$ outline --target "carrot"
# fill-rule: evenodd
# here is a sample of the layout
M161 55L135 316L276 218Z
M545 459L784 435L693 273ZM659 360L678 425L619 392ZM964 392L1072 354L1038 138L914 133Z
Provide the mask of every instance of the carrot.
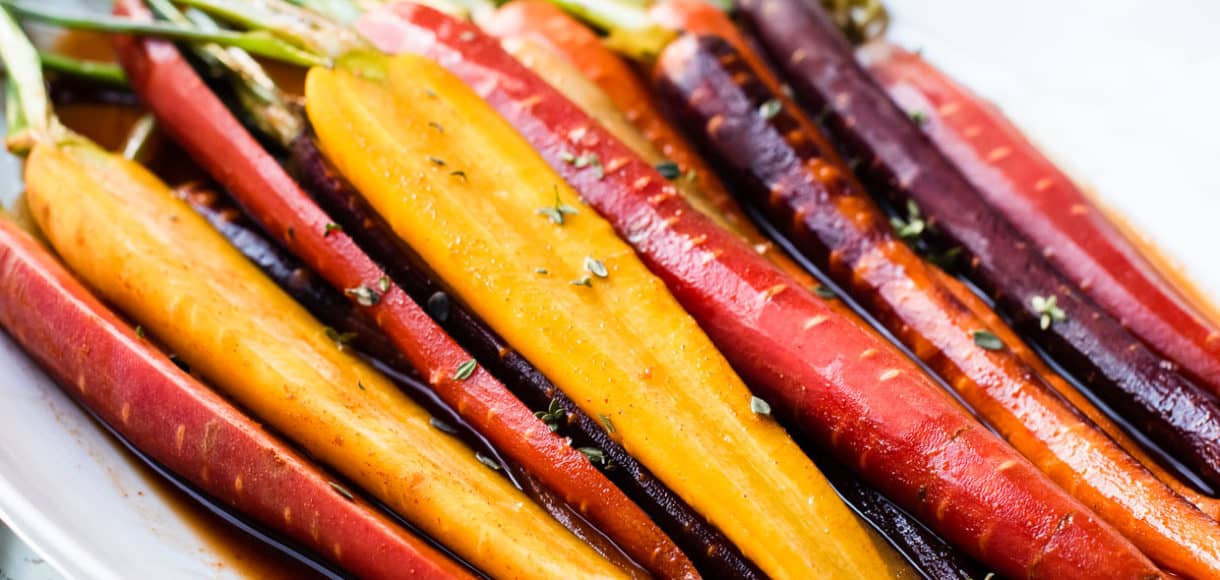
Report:
M262 235L240 210L225 199L222 195L194 182L175 187L175 195L186 202L239 251L298 302L334 331L327 331L338 344L352 344L357 350L391 366L400 372L411 374L415 372L391 343L341 295L287 252Z
M959 280L937 268L933 273L942 285L984 322L986 328L995 334L1012 352L1018 356L1064 398L1157 478L1214 520L1220 517L1220 500L1202 494L1176 476L1166 470L1120 427L1082 393L1052 369L1031 349L1016 334L987 304Z
M895 335L937 370L1003 437L1050 478L1126 536L1157 563L1191 577L1220 576L1220 525L1166 487L1103 432L1095 427L987 329L987 325L940 283L935 270L894 234L881 210L875 206L810 120L793 107L767 107L780 102L732 46L718 37L689 35L673 44L659 59L658 74L662 90L724 168L735 176L736 189L770 214L772 221L794 239L804 254L836 275Z
M748 218L728 193L714 171L700 157L683 135L670 125L656 105L647 86L629 65L608 48L594 32L546 0L514 0L478 22L487 32L502 39L517 38L542 44L563 57L598 87L619 112L600 115L586 109L648 161L658 165L667 161L675 164L676 183L692 204L721 224L745 237L759 252L775 262L795 277L813 283L806 273L753 228ZM645 150L627 140L621 131L614 131L609 120L623 116L653 148Z
M428 415L375 371L339 349L320 324L261 274L162 184L138 166L84 146L63 147L31 156L26 173L32 212L57 251L79 276L174 349L185 362L258 416L467 559L495 574L522 571L543 575L562 575L583 569L614 577L617 571L480 462L461 443L430 426ZM539 562L533 555L544 549L555 559ZM515 528L507 530L499 523L511 516Z
M473 359L434 323L346 234L328 227L334 221L318 208L207 87L173 46L161 41L116 37L119 57L134 86L166 130L203 167L241 202L264 228L371 317L442 398L506 454L566 498L649 569L681 577L692 571L689 561L661 530L581 453L552 432L484 368L477 367L461 380L459 370ZM118 9L136 18L148 18L147 10L135 0L123 0ZM513 570L521 561L497 559L481 563Z
M924 132L972 183L988 204L1042 249L1053 265L1084 293L1146 343L1178 365L1213 394L1220 395L1220 331L1192 308L1073 181L1044 156L1000 111L944 75L922 59L891 44L874 48L869 70L907 114L924 115Z
M879 538L871 538L798 448L775 422L751 412L749 392L699 329L610 228L588 208L578 207L574 194L523 139L462 82L426 58L402 54L372 76L311 69L306 88L307 109L323 151L389 224L486 323L530 360L589 415L598 417L607 433L717 527L768 575L786 577L840 573L869 577L888 576L895 568ZM493 48L510 63L495 41L474 31L473 27L429 9L482 49ZM444 132L430 129L431 122L444 126ZM596 172L594 160L580 162Z
M222 503L312 549L351 572L368 578L467 578L469 574L417 538L400 529L359 499L349 499L326 475L176 366L136 331L104 307L30 237L6 220L0 220L0 323L57 381L64 390L146 455ZM296 521L284 519L284 513L297 513ZM316 522L315 534L310 532L310 522Z
M319 204L379 263L384 264L390 276L418 303L425 306L436 321L479 360L526 404L543 414L560 435L570 437L576 447L597 450L604 454L607 477L643 508L692 560L702 573L709 576L743 578L760 577L761 573L722 533L711 525L608 435L599 424L565 395L544 375L458 300L442 289L431 269L401 241L351 185L331 167L317 147L315 138L311 135L295 141L292 153L294 168L303 186L312 192Z
M881 533L919 570L929 572L939 578L971 578L975 570L941 540L914 521L875 490L859 482L855 476L832 464L834 459L816 456L815 462L845 501ZM556 88L647 162L656 166L665 161L662 155L637 131L599 88L583 77L575 67L551 52L546 46L532 41L528 35L506 37L502 42L506 50ZM812 289L815 283L811 276L780 252L752 227L742 210L732 200L718 208L708 203L690 179L678 179L674 184L697 210L742 236L755 249L762 250L778 266L787 270L804 286ZM689 554L696 554L696 565L702 548L684 545L678 531L667 530ZM839 300L833 303L846 317L856 315ZM717 218L734 214L739 217L730 224ZM706 544L705 538L696 541Z
M1039 473L1037 469L980 426L914 366L875 335L833 311L735 238L689 207L655 171L564 98L470 26L423 7L399 3L366 15L356 24L382 51L423 53L435 58L464 80L521 133L559 174L579 191L584 201L606 218L732 360L763 399L889 495L1005 575L1057 577L1156 577L1160 572L1127 541ZM341 98L342 90L308 101L318 106ZM373 123L351 120L338 133L356 131ZM766 560L743 548L767 572ZM600 159L600 167L573 159ZM719 525L731 535L735 526Z
M997 307L1030 337L1139 428L1201 474L1208 483L1220 484L1220 407L1213 398L1177 370L1175 365L1156 355L1114 319L1077 291L1026 238L985 202L982 197L868 75L853 54L852 49L820 10L795 0L743 0L739 11L759 33L770 54L780 61L803 104L821 112L836 143L859 161L865 183L890 199L915 202L941 234L961 247L969 262L968 275L987 292L997 297Z
M773 67L760 52L753 41L742 32L725 11L714 6L705 0L668 0L653 4L648 12L653 21L673 30L694 34L718 36L728 42L738 51L769 89L776 92L784 93L782 82ZM786 94L781 94L781 98L787 98Z

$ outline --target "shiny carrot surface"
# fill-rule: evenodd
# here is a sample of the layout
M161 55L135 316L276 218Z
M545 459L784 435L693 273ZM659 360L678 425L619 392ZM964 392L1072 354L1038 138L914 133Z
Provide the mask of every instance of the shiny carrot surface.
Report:
M691 203L714 220L746 238L747 242L796 278L813 286L812 279L755 229L748 218L728 193L714 171L701 158L684 136L671 125L658 108L647 85L626 61L605 45L593 31L546 0L514 0L479 22L489 33L502 39L515 39L538 43L549 48L596 85L617 111L608 113L603 106L600 113L582 105L590 115L596 117L646 161L658 165L667 161L674 163L675 183ZM633 143L634 135L628 136L610 126L622 115L652 147L647 151ZM564 82L532 66L535 71L565 92L581 90L570 81ZM657 3L657 11L671 2ZM574 94L568 94L574 102L582 102ZM526 62L532 57L514 54Z
M415 5L399 4L361 20L362 29L382 50L420 52L436 58L481 93L581 195L586 203L607 218L728 355L758 393L874 483L961 544L970 544L1000 571L1015 575L1149 577L1158 570L1125 540L1052 483L1004 443L981 427L909 362L879 338L833 312L821 300L802 289L737 239L691 209L657 173L568 101L468 25ZM570 157L602 160L601 169L569 162Z
M59 382L65 391L148 456L220 502L310 548L352 572L368 578L467 578L467 572L357 499L349 499L333 488L327 475L182 370L136 330L107 309L45 250L6 219L0 219L0 325ZM61 177L71 159L57 154L37 152L40 160L30 171L55 170ZM295 520L283 518L286 512L299 515ZM89 345L85 348L71 348L67 345Z
M172 45L162 41L117 37L118 55L134 86L168 132L205 170L230 191L265 229L370 316L447 403L458 411L497 447L594 520L623 546L663 561L684 559L675 545L580 452L556 435L487 371L477 365L466 373L458 371L474 359L441 330L346 234L326 227L334 221L317 207L284 170L241 125ZM495 574L518 574L528 562L518 557L494 557L487 543L473 542L453 549ZM120 3L120 10L130 15L147 18L147 10L133 0Z
M577 200L575 195L523 138L460 80L426 58L405 54L393 60L380 79L312 70L307 85L307 108L326 155L461 299L590 415L600 419L606 432L731 539L768 575L788 577L828 574L887 577L894 562L881 560L886 548L849 512L800 450L774 421L750 411L750 394L703 333L605 222ZM495 42L464 23L424 8L443 21L462 27L450 31L516 64ZM421 131L436 122L446 131ZM599 171L591 157L585 159L590 172ZM370 17L380 25L393 24L375 14Z
M562 576L581 570L616 578L617 571L481 462L462 443L429 425L429 415L380 374L339 348L316 320L261 273L157 179L138 165L87 146L62 147L32 155L26 173L31 211L54 248L75 273L169 347L194 370L258 417L481 569ZM320 533L320 522L304 519L308 513L290 512L278 515ZM542 550L554 556L540 561L531 556ZM205 481L212 477L211 466L200 468ZM502 524L507 518L515 522L510 530Z
M913 201L942 236L962 249L967 275L997 300L997 305L1031 341L1035 341L1136 426L1213 484L1220 482L1220 408L1215 399L1108 315L1058 272L1043 253L984 201L983 197L888 96L857 61L851 47L817 5L799 0L742 0L739 11L757 33L809 110L819 112L835 144L857 160L862 180L879 194L900 202Z
M909 115L923 115L921 127L943 153L963 172L987 202L1041 249L1048 258L1079 289L1157 351L1179 365L1215 395L1220 395L1220 330L1193 309L1074 182L1030 142L998 109L953 81L918 56L891 45L873 47L870 58L870 71Z
M658 73L662 91L673 96L675 107L733 175L739 191L772 217L811 259L831 272L908 346L935 369L1001 435L1049 477L1118 530L1161 565L1196 578L1220 574L1220 526L1166 486L1069 404L1014 352L996 338L986 325L942 283L938 271L898 238L883 215L808 118L793 106L768 109L767 103L779 103L777 94L769 90L732 46L715 36L687 36L673 44L659 60Z

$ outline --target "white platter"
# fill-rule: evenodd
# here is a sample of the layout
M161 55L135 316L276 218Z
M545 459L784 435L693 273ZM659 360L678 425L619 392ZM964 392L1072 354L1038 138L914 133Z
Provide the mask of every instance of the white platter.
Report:
M1029 0L1023 3L994 0L888 0L895 20L890 37L905 46L922 48L925 55L972 88L996 101L1062 164L1169 253L1210 296L1220 296L1220 264L1214 250L1220 239L1220 44L1214 43L1214 23L1220 22L1220 4L1209 0L1164 0L1154 3L1138 0ZM49 381L6 337L0 334L0 518L61 574L69 578L212 578L233 576L193 528L182 522L110 439ZM0 164L0 195L10 201L20 189L17 162L7 157Z

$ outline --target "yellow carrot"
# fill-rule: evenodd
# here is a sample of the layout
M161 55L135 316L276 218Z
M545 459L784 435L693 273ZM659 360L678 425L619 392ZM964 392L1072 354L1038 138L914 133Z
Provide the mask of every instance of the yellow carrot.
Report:
M263 275L152 175L137 165L84 144L66 144L59 148L36 148L27 165L30 207L40 226L63 259L98 292L160 338L192 368L253 413L486 572L499 577L619 577L620 572L548 516L501 477L479 462L465 445L430 426L428 415L373 369L338 348L322 326ZM304 517L285 511L283 518Z
M465 85L429 60L404 54L362 78L346 72L314 69L307 79L307 109L324 152L401 236L429 263L456 294L592 416L601 418L608 433L730 538L768 574L778 578L837 577L876 578L905 573L906 566L844 506L814 466L771 418L752 412L750 392L694 322L607 223L586 206L512 128ZM574 158L570 161L597 170L604 159Z

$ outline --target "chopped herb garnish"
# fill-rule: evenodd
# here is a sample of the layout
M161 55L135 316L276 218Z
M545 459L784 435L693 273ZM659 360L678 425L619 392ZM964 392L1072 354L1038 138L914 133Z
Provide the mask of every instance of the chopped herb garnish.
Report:
M436 157L431 156L427 158L431 163L437 166L444 166L447 164L443 159Z
M993 333L987 330L977 330L972 333L975 344L987 350L1001 350L1004 346L1002 340Z
M571 281L570 284L576 286L581 286L592 287L592 280L589 276L585 276L579 279Z
M602 179L606 175L600 159L596 153L587 153L577 158L572 163L576 169L583 169L587 167L593 168L597 179Z
M359 305L369 307L374 306L379 303L381 296L378 292L366 286L362 285L355 288L350 288L345 290L345 294L354 297Z
M342 496L346 499L350 501L355 501L355 498L353 494L343 486L338 483L332 481L328 481L328 483L333 490L337 493Z
M606 455L602 450L592 447L581 447L577 449L588 458L590 462L596 465L606 466L608 463L608 459Z
M450 176L456 177L460 177L464 181L468 181L468 177L465 171L459 170L450 172Z
M486 466L493 470L500 470L501 468L498 462L480 452L476 452L475 456L478 461L482 463Z
M568 151L562 151L559 155L560 159L564 162L570 164L574 164L577 158L574 154Z
M343 231L342 225L335 223L327 223L324 228L324 237L328 237L335 232L339 232Z
M616 429L611 419L608 415L599 413L599 417L608 432L612 434L616 433Z
M829 300L837 298L837 295L834 290L824 285L820 284L814 288L813 291L818 297Z
M442 291L438 291L430 295L426 303L426 309L433 318L439 322L446 322L449 316L451 303L448 295Z
M1041 316L1040 321L1040 325L1041 329L1045 330L1049 329L1053 322L1060 322L1066 320L1066 313L1057 304L1057 298L1054 294L1048 297L1034 296L1031 301L1034 311Z
M908 201L906 206L907 212L907 219L905 220L896 216L891 219L891 224L900 238L907 241L913 241L918 239L921 234L926 230L927 224L922 218L921 212L918 206L912 201Z
M912 111L909 115L910 119L918 126L922 126L926 123L927 119L927 115L922 111Z
M362 382L358 380L357 385L360 391L365 391L366 389Z
M545 268L537 268L534 273L541 275L545 275L549 274L549 270Z
M557 186L555 186L555 201L553 206L544 207L537 210L537 214L547 217L554 225L564 225L566 215L576 215L578 210L561 202Z
M167 357L171 360L170 361L180 368L183 372L190 373L191 369L188 363L181 359L177 354L171 354Z
M453 376L453 380L463 381L472 376L478 365L477 361L474 359L469 359L458 365Z
M682 174L681 170L677 163L670 161L666 161L656 165L655 168L661 175L663 177L668 180L674 180L680 177Z
M559 423L565 415L564 409L560 406L557 398L553 398L550 402L547 410L536 412L534 415L547 425L553 433L559 429Z
M136 336L139 338L143 339L145 336L145 332L142 326L138 325L137 325L134 330Z
M357 332L345 332L341 333L331 327L327 326L324 330L326 336L337 344L337 346L341 349L358 337Z
M750 403L750 408L752 412L759 415L770 416L772 409L768 402L756 396L752 396Z
M585 270L600 278L608 278L608 272L604 263L597 259L590 257L586 257L583 265Z
M782 109L782 102L778 99L771 99L762 104L759 108L759 114L766 120L770 120L779 114Z
M451 425L435 417L431 417L429 422L432 427L444 433L451 435L458 435L459 431Z
M439 123L435 121L431 121L427 124L436 130L441 133L444 133L444 127Z

